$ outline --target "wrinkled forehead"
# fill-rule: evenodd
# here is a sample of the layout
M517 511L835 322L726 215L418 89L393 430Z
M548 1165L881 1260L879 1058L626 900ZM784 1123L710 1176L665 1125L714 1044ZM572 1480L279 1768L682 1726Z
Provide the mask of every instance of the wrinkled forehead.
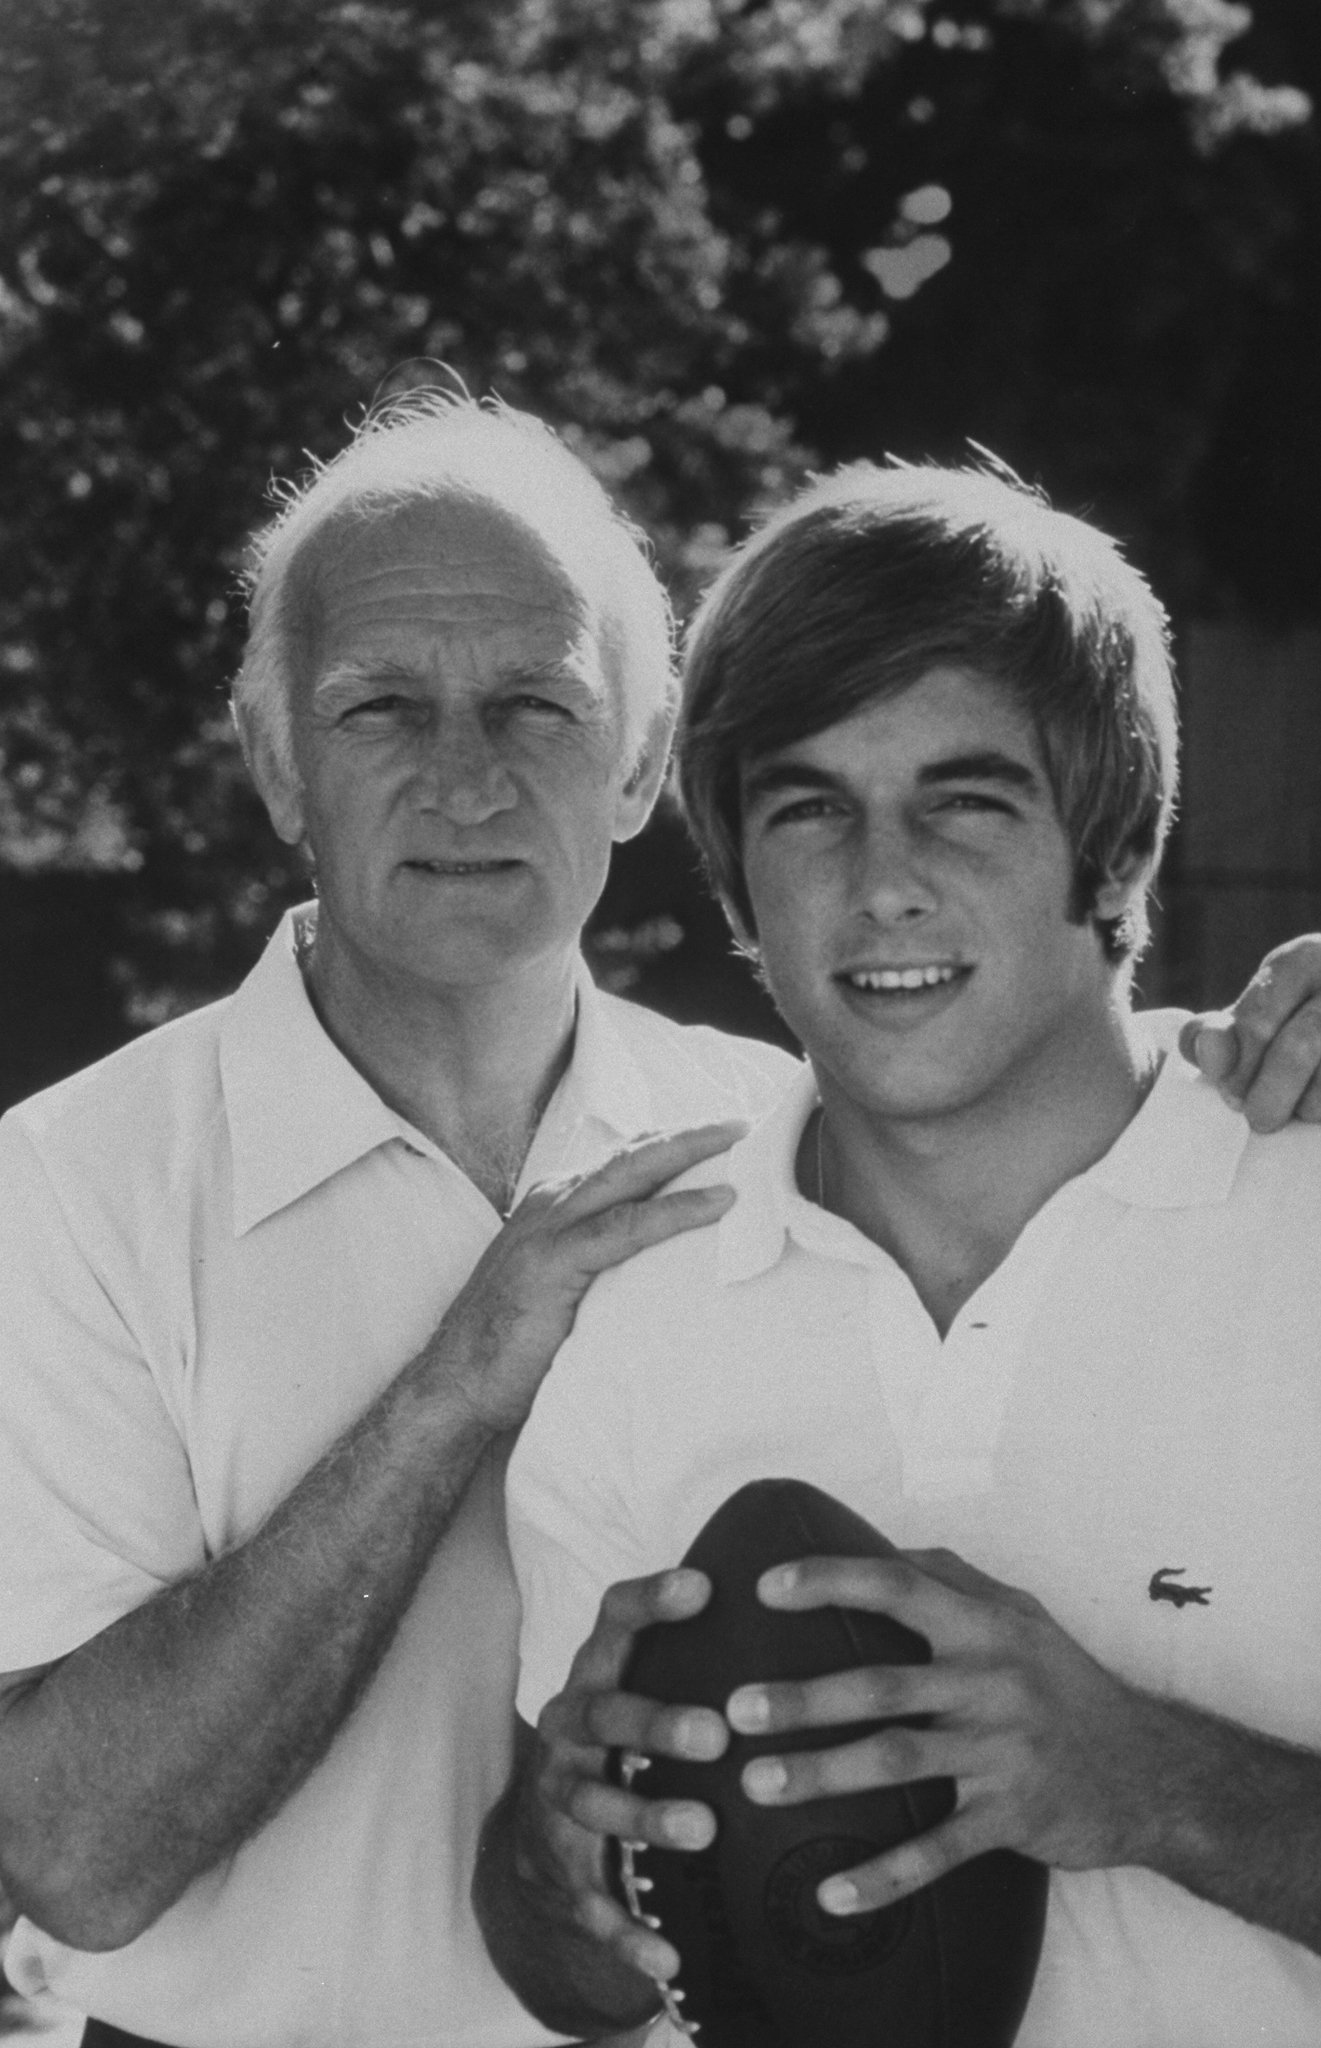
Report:
M479 498L459 497L347 507L307 540L299 566L305 597L301 626L320 637L329 629L400 622L478 624L484 620L549 625L557 622L576 635L593 623L589 601L547 539L504 507Z

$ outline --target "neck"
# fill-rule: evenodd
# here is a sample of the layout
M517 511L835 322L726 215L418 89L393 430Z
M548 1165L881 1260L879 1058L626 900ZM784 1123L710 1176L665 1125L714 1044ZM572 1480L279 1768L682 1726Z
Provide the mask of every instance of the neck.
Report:
M1066 1046L981 1101L937 1117L886 1117L845 1098L827 1073L817 1072L824 1114L806 1128L799 1163L803 1189L883 1246L903 1267L943 1336L961 1307L1004 1259L1028 1222L1061 1187L1103 1157L1136 1113L1152 1078L1132 1035L1127 1011L1116 1006L1106 1028L1081 1045Z
M529 963L520 973L498 981L446 988L364 972L341 951L316 941L302 951L307 990L326 1032L384 1101L452 1157L500 1212L506 1213L540 1118L569 1062L573 1042L575 955Z

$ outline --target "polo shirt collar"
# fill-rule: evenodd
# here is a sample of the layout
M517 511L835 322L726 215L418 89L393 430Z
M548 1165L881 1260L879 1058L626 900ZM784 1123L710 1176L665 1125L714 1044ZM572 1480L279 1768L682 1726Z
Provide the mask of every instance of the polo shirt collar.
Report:
M297 959L295 932L306 907L286 913L258 962L231 1000L220 1034L221 1081L233 1157L234 1231L244 1233L382 1145L398 1139L430 1157L447 1158L431 1141L391 1109L326 1034L309 999ZM581 957L575 974L576 1024L573 1058L552 1102L554 1114L574 1122L596 1120L625 1137L654 1125L651 1091L643 1072L614 1019L610 1001L597 990Z
M1193 1065L1172 1049L1166 1054L1152 1090L1138 1112L1103 1158L1069 1186L1100 1190L1132 1206L1151 1209L1211 1206L1227 1201L1251 1133L1245 1118L1226 1105ZM862 1265L883 1256L855 1227L806 1200L797 1190L794 1162L804 1127L819 1100L810 1065L792 1077L778 1104L728 1156L723 1175L736 1188L737 1200L718 1225L718 1274L723 1285L749 1279L775 1265L789 1236L810 1250Z
M239 1236L388 1141L402 1137L423 1149L435 1149L389 1108L326 1034L308 998L295 949L296 910L284 917L259 960L232 999L220 1033L219 1054L223 1097L231 1138L235 1232Z
M792 1074L778 1103L721 1162L721 1177L735 1188L737 1199L717 1225L717 1270L720 1283L733 1285L768 1270L779 1260L789 1236L810 1251L855 1264L872 1264L885 1256L851 1224L806 1199L798 1190L795 1171L796 1155L806 1122L820 1102L810 1064Z
M576 1015L573 1058L546 1114L599 1122L621 1137L633 1137L656 1126L657 1119L650 1084L617 1021L617 1003L596 988L585 962L579 957L575 981Z

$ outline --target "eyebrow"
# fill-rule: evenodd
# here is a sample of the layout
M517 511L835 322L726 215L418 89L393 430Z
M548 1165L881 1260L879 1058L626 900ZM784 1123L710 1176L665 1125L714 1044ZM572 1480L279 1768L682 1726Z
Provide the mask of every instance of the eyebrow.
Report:
M916 779L919 787L941 787L954 782L975 781L1028 792L1042 791L1042 777L1027 764L994 748L952 755L930 763L918 770ZM772 760L750 766L743 780L744 802L790 790L832 790L840 786L840 776L806 762Z
M807 789L830 790L838 786L839 777L805 763L769 761L763 764L755 764L746 771L742 783L743 801L775 794L787 789Z
M1041 777L1032 767L1013 756L993 748L949 757L930 764L919 771L917 779L920 786L939 786L948 782L969 780L987 782L1025 791L1036 791L1042 787Z
M417 685L421 679L417 671L406 664L383 657L358 661L351 660L335 664L316 680L312 693L314 703L335 696L341 691L398 684ZM502 687L556 683L590 697L594 695L593 680L588 665L572 652L565 658L552 658L540 663L511 665L497 673L495 684Z
M511 666L499 672L497 680L501 685L550 682L572 687L593 696L595 679L592 661L574 649L567 655L528 665Z

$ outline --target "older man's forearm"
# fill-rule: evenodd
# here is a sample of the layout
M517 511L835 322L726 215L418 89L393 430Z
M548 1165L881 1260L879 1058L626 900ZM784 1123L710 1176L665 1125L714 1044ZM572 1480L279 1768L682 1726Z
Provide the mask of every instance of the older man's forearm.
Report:
M250 1541L189 1580L166 1590L24 1685L0 1692L0 1883L35 1923L77 1948L113 1949L135 1937L201 1875L269 1819L319 1760L372 1676L485 1449L520 1424L594 1274L679 1231L702 1226L728 1207L729 1191L718 1186L665 1194L672 1179L727 1147L742 1125L717 1124L637 1143L580 1180L532 1189L489 1245L430 1340Z
M492 1434L466 1402L446 1392L443 1368L424 1352L323 1458L254 1537L195 1576L162 1592L6 1698L0 1718L0 1883L22 1912L59 1939L90 1951L121 1947L151 1924L192 1881L260 1828L316 1765L371 1678Z

